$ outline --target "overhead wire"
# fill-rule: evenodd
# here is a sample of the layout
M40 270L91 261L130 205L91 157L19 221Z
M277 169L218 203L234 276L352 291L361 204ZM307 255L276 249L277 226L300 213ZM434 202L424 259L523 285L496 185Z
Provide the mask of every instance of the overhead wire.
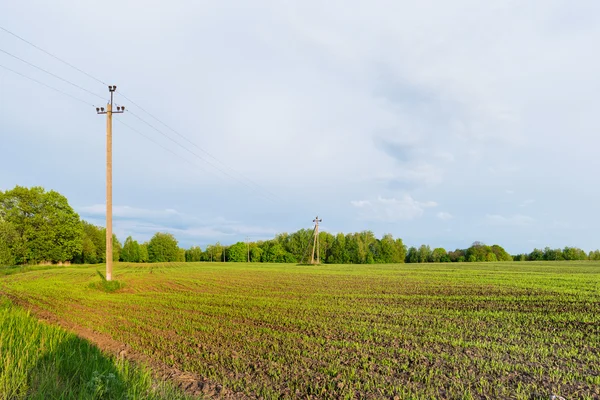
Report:
M237 181L253 191L257 191L257 189L250 186L242 180L228 173L228 172L217 166L183 145L159 129L154 125L144 119L129 109L128 113L157 132L188 152L197 158L219 171L223 174ZM273 201L275 200L260 192L257 193L269 201Z
M176 156L176 157L189 163L195 167L199 167L206 171L204 168L183 157L170 149L162 145L158 142L151 138L150 136L146 135L128 124L124 122L119 118L115 118L115 121L128 128L134 132L137 133L148 140L152 142L166 151L167 151Z
M278 196L265 189L260 185L229 166L195 143L165 123L121 92L122 91L118 91L121 96L143 112L151 117L199 150L207 156L211 158L229 170L245 180L241 180L208 161L179 143L154 126L133 113L128 108L128 113L139 119L175 143L222 173L237 181L242 183L247 187L255 191L259 191L263 196L271 201L275 200L282 200ZM86 72L63 59L55 55L1 26L1 30L11 35L66 65L106 86L108 86L104 81ZM4 50L0 49L0 51L46 73L52 76L78 88L104 100L105 98L59 76L27 61ZM35 81L45 86L49 86L37 81ZM247 184L249 183L255 186L253 187ZM68 95L75 98L77 97Z
M58 79L73 86L90 94L100 98L104 100L107 98L106 97L99 95L76 84L57 75L38 66L21 58L2 49L0 49L0 52L4 53L28 65L37 69Z
M0 25L0 29L11 35L24 42L39 50L53 58L74 69L83 74L106 86L109 86L105 82L93 76L64 60L47 51L40 47L25 39L11 31L1 26Z
M201 147L191 140L164 122L142 107L124 94L120 90L118 93L126 100L138 108L143 112L161 124L193 146L209 157L229 170L247 181L257 187L257 189L264 191L275 199L282 200L277 195L265 189L260 185L241 173L230 167L206 150Z
M34 78L25 75L19 72L0 64L0 67L5 69L24 78L28 79L41 85L67 96L92 107L96 106L88 102L59 89L52 86L46 84Z

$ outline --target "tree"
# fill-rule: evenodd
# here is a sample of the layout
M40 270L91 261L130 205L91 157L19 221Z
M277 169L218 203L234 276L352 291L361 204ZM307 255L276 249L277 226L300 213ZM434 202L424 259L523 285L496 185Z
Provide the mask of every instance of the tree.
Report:
M136 263L140 262L140 246L138 242L134 240L129 236L125 241L122 249L120 255L121 260L125 262L131 262Z
M542 250L536 248L529 254L528 259L531 261L539 261L543 260L544 254L542 251Z
M73 261L77 263L93 264L105 262L105 230L102 228L91 224L85 221L82 221L82 248L81 253L74 257Z
M404 257L397 253L399 249L396 242L391 234L385 234L379 242L380 244L380 255L377 261L381 263L393 263L404 262Z
M141 243L139 250L139 262L144 263L150 262L149 261L148 244L147 242L142 244Z
M587 254L581 249L574 247L565 247L563 250L563 255L565 260L586 260L587 258Z
M200 247L198 246L192 246L190 249L186 250L185 259L186 257L186 262L197 262L202 261L202 252Z
M11 266L16 264L15 253L14 255L13 247L16 245L18 237L17 233L14 227L11 223L0 220L0 266Z
M418 262L421 263L431 262L431 258L432 252L430 246L426 245L421 245L418 250L417 255L418 253Z
M247 262L248 255L247 254L247 245L243 242L238 242L230 247L228 253L228 260L234 262Z
M36 187L28 188L17 186L13 189L0 193L0 220L13 224L16 234L13 251L16 263L22 264L30 262L36 263L41 261L60 262L71 260L81 252L82 246L82 226L79 216L70 206L66 198L57 192L53 191L46 192L42 187Z
M432 257L431 255L432 262L438 263L439 262L446 262L447 259L449 261L446 250L443 248L435 248L432 252Z
M406 262L409 263L418 263L419 261L419 256L418 251L414 246L409 248L407 253L406 256Z
M148 250L149 262L155 263L156 262L173 262L178 260L179 252L178 242L172 234L168 233L162 233L158 232L152 237L148 244Z
M513 258L505 249L500 246L495 244L491 246L491 250L495 256L496 260L499 261L511 261L514 259Z
M348 259L346 253L346 238L343 233L339 233L335 236L330 252L330 256L327 261L327 262L340 264L347 263Z

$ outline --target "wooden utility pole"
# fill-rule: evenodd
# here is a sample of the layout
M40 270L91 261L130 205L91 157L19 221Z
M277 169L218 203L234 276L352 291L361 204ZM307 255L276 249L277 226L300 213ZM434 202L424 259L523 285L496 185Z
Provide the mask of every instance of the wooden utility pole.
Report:
M320 264L320 259L319 261L320 256L319 245L319 223L323 221L317 216L313 221L315 224L314 232L313 249L311 259L311 264ZM315 249L316 251L316 260L315 257Z
M113 85L114 86L108 86L110 94L110 104L108 102L106 112L103 107L97 107L96 110L98 114L107 114L106 145L106 281L112 281L112 273L113 259L112 255L113 251L112 230L112 113L123 113L126 107L117 106L117 111L113 111L113 95L117 87Z
M249 239L250 238L246 237L247 251L247 261L249 264L250 260L249 245Z

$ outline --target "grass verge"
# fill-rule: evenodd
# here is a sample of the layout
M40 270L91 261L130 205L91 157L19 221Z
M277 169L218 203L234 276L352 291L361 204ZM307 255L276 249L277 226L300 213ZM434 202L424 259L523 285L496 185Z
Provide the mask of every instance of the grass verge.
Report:
M117 360L104 354L94 345L61 328L48 325L37 320L27 312L6 299L0 298L0 399L111 399L179 399L184 397L166 383L155 384L148 370L136 367L124 360Z

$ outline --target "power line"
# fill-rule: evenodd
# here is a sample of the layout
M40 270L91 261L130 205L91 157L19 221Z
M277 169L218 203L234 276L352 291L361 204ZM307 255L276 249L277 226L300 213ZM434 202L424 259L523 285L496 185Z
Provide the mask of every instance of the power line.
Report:
M13 36L26 43L48 55L57 60L85 75L104 85L105 86L109 86L105 82L91 75L75 66L64 60L30 42L16 34L1 26L0 25L0 29Z
M0 67L5 69L13 73L30 80L39 84L69 97L87 105L94 107L94 105L88 102L70 94L61 90L46 84L33 78L32 78L12 69L0 64Z
M130 110L129 109L128 113L150 127L168 139L199 159L209 165L221 172L223 174L237 181L247 187L253 191L257 191L257 189L250 186L244 181L230 174L217 166L183 145L162 131L152 124L148 122ZM274 201L275 200L259 192L264 198L270 201Z
M228 169L232 172L238 175L245 180L256 186L256 188L265 192L275 199L282 200L278 196L269 191L265 189L260 185L249 178L238 172L201 147L173 128L146 110L138 104L128 97L121 92L119 92L121 96L132 104L137 107L143 112L167 128L190 144L195 147L203 153Z
M180 155L168 148L162 145L158 142L133 127L117 118L116 117L115 121L125 126L131 130L152 142L158 146L174 155L178 158L184 161L189 163L195 167L200 167L205 171L207 170L200 166L185 158L180 156Z
M260 185L249 178L238 172L186 137L159 119L119 91L123 98L176 134L205 154L232 172L242 177L244 182L237 178L226 172L194 153L194 155L223 173L228 176L242 183L253 190L257 190L271 197L262 196L272 201L275 199L281 201L279 197L273 193L265 189ZM108 86L104 81L84 71L70 63L25 39L0 25L0 29L57 60L83 74L106 86ZM5 51L0 49L0 51L44 72L104 100L104 97L98 95L82 87L64 79L35 65ZM143 120L141 120L171 140L175 141L150 124ZM246 183L246 181L255 186L254 189ZM175 142L180 146L183 147L180 143ZM188 149L184 147L188 152Z
M105 100L105 97L101 96L82 87L57 75L42 68L21 58L6 51L0 48L0 52L4 53L20 61L37 69L58 79L73 86L82 90L90 94Z

